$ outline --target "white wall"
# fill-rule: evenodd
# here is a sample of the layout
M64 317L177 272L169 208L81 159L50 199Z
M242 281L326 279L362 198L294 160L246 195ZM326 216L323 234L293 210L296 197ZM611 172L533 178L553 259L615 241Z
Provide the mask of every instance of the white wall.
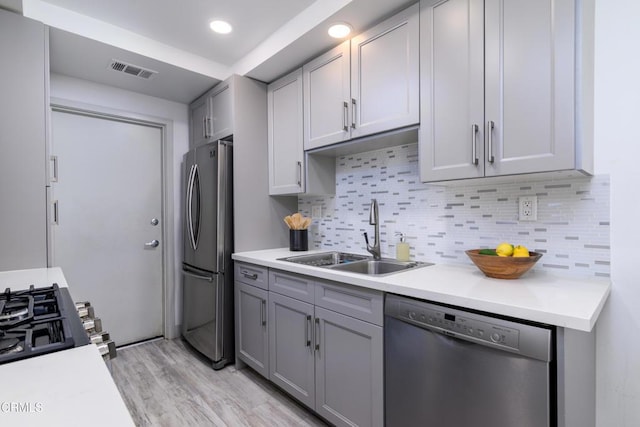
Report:
M173 254L174 266L174 278L168 278L168 289L173 289L173 300L178 304L180 300L180 270L182 254L181 199L180 193L181 185L181 167L182 157L188 149L188 109L187 105L90 82L55 74L51 74L50 93L52 99L62 99L91 106L95 106L126 113L158 118L172 123L172 146L169 154L173 159L172 164L173 168L172 175L173 199L174 222L173 226L175 247L170 249L169 253ZM179 324L180 314L180 308L176 306L175 326Z
M612 293L597 325L597 426L635 427L640 425L640 273L637 266L640 256L638 244L640 240L640 203L636 192L640 178L640 146L638 138L638 124L640 117L640 6L639 0L596 0L595 53L595 125L596 173L610 174L611 192L611 265Z

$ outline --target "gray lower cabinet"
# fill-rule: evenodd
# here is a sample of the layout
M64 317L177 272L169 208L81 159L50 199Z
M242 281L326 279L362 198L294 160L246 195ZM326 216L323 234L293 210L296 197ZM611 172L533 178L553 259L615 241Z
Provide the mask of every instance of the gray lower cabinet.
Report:
M315 311L315 372L316 376L315 389L316 402L315 411L335 425L382 426L384 418L383 355L383 331L382 327L316 306Z
M269 322L267 302L268 298L268 270L262 267L244 263L236 262L234 268L235 324L236 358L245 363L268 379L269 369L268 330Z
M311 409L315 407L314 349L311 337L314 312L314 305L269 291L269 316L271 323L269 330L270 360L269 379Z
M333 282L316 281L310 277L271 270L269 276L269 379L304 404L332 423L338 426L382 426L384 418L382 298L382 293Z
M237 332L237 347L238 357L248 365L265 377L269 378L267 316L267 308L268 292L262 289L237 281L235 283L235 294L237 314L236 328Z

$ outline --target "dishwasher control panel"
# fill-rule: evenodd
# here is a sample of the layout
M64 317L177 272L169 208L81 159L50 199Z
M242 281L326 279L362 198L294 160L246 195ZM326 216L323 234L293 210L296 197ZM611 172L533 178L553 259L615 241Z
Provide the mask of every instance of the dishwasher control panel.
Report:
M507 347L515 350L519 350L519 329L505 326L498 323L489 322L475 318L473 314L435 305L417 304L398 300L399 305L395 316L414 324L434 330L450 336L484 342L502 347Z

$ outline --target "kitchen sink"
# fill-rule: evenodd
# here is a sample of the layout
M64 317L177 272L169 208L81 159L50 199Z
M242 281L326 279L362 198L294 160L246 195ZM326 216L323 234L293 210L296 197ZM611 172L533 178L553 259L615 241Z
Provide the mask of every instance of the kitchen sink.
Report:
M294 256L290 257L282 258L280 260L306 265L326 268L334 270L369 275L373 275L380 276L433 265L432 263L411 261L409 262L403 262L391 259L374 260L369 256L333 251L320 253Z
M370 259L346 264L338 265L331 267L331 269L341 271L363 274L370 275L385 275L417 268L425 267L433 265L432 263L420 262L404 262L393 260L384 259L380 260L372 260Z
M327 252L295 256L279 259L285 261L312 266L323 267L328 267L338 265L346 264L358 261L366 260L371 257L364 255L360 255L334 251L331 252Z

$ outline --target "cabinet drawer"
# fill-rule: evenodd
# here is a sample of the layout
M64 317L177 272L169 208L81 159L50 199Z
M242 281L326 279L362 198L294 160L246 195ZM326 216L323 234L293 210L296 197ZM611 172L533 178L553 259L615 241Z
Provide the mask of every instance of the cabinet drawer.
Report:
M250 264L235 262L234 277L235 280L241 282L267 290L268 288L268 268Z
M277 270L270 270L269 275L269 290L284 295L313 304L314 300L314 282L311 277L289 273L287 273Z
M383 292L372 290L334 282L317 281L315 289L315 305L362 320L378 325L382 326L383 322Z

